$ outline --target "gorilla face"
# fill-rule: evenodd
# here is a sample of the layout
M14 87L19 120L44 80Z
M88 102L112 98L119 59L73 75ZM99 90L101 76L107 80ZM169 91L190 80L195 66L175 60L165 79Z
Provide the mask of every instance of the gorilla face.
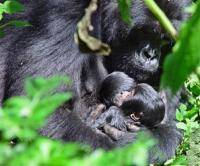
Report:
M139 28L135 28L131 30L126 39L121 41L116 47L114 45L112 48L112 54L111 56L107 58L106 62L109 72L116 71L122 71L129 75L131 77L135 79L140 82L147 80L149 78L157 72L159 68L161 53L161 49L162 37L161 33L154 31L153 32L151 28L143 26L145 27Z
M126 72L132 77L139 81L146 80L158 70L160 57L161 55L161 48L160 44L161 42L160 35L155 33L155 32L148 31L148 27L144 27L140 29L133 29L128 37L128 42L130 41L132 50L130 54L131 55L126 56L131 59L127 60L128 61L123 64L128 66L128 70L124 72Z
M102 27L103 41L111 45L112 50L112 54L108 57L105 58L105 63L106 67L110 73L114 71L120 71L124 72L134 79L139 82L149 82L149 80L155 79L156 75L158 83L161 75L157 74L162 72L162 63L163 57L172 49L171 41L168 37L159 23L145 5L143 1L139 0L133 0L131 8L131 13L133 20L133 26L128 25L122 21L115 1L111 0L112 4L111 2L108 6L108 3L105 4L106 7L103 11L104 20L102 18ZM181 11L179 4L174 1L160 0L156 1L161 8L166 14L173 24L178 28L180 23L180 18L185 18L184 14L180 15ZM166 41L167 46L164 52L163 48L164 38ZM187 0L184 1L184 5L190 2ZM173 8L175 10L170 10ZM183 1L180 2L183 3Z

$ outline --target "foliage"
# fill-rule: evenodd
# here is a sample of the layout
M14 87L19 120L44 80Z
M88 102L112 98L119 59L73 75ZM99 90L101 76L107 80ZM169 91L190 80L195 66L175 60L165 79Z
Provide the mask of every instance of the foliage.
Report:
M7 0L3 3L0 3L0 21L4 20L3 19L3 15L6 14L14 14L19 12L23 12L24 10L24 9L23 5L16 0ZM9 26L22 27L26 26L30 26L30 25L27 21L17 20L11 20L1 25L0 26L0 37L4 36L5 35L3 30L5 30L3 29Z
M102 55L107 56L111 53L111 49L109 45L96 38L91 35L90 34L90 33L93 28L92 24L91 23L91 17L97 9L98 4L98 0L91 0L89 6L85 9L85 13L81 20L78 22L77 26L77 30L74 36L75 36L75 41L78 45L80 50L85 53L88 53L96 55Z
M26 96L18 97L14 97L8 100L0 111L0 130L1 134L0 141L0 165L16 166L21 165L74 165L115 165L128 165L135 164L139 166L146 165L148 155L147 153L149 148L153 147L154 141L146 134L142 133L132 146L130 145L122 149L118 149L108 152L101 150L97 150L92 154L90 148L84 145L68 143L70 144L65 144L61 142L44 138L38 135L37 129L43 125L47 116L60 105L67 101L71 97L71 93L68 92L64 93L55 93L54 89L61 85L69 82L69 78L57 77L46 79L42 78L28 79L25 86L26 92Z
M190 147L188 151L186 153L187 158L188 162L188 164L193 166L194 165L200 165L200 159L199 161L200 155L200 128L198 129L193 133L192 134L189 140Z
M200 62L200 54L199 50L200 36L200 3L198 3L197 6L196 10L189 21L184 24L184 26L182 26L178 41L177 42L173 50L173 53L166 58L164 66L164 73L162 77L162 86L165 87L170 87L170 89L174 92L176 92L181 86L187 78L189 74L190 74L195 71L195 69L199 66Z
M198 50L198 46L200 42L200 2L194 1L198 4L193 4L191 8L186 9L191 13L192 13L192 17L182 26L179 38L173 50L173 53L166 58L164 65L164 73L162 77L161 84L163 88L169 87L175 93L182 85L187 78L187 76L193 72L197 73L191 75L185 85L187 89L190 94L190 97L186 103L181 105L177 111L176 117L179 122L177 125L178 128L183 130L184 139L181 145L177 151L177 155L172 159L166 162L165 165L191 165L200 164L197 154L199 154L200 142L200 138L195 133L199 131L200 127L200 119L199 115L200 111L200 73L200 55ZM151 10L155 15L159 15L159 12L156 12L156 8L149 6L153 8ZM145 0L146 4L153 2L152 0ZM161 18L161 22L166 19L162 20L163 16L157 18Z
M119 8L122 20L126 23L130 25L132 22L131 12L130 9L132 2L131 0L118 0Z
M28 79L25 86L26 96L14 97L8 100L0 110L0 165L16 166L21 165L80 165L84 165L136 165L141 166L146 165L148 154L147 156L148 149L152 147L155 142L147 135L141 134L135 143L126 147L107 152L99 149L94 152L87 146L79 144L70 143L66 144L62 142L48 139L38 135L38 129L45 124L45 120L55 109L68 100L73 95L69 92L61 93L56 90L60 85L67 86L70 84L69 78L57 77L46 79L42 78ZM174 91L178 89L192 71L194 71L199 64L200 55L198 51L198 45L200 42L200 2L199 4L191 9L194 13L191 19L183 26L177 43L171 55L166 60L164 69L165 73L162 79L162 86L169 87ZM177 127L183 130L184 138L180 147L177 151L177 156L164 164L167 165L192 165L195 149L199 149L199 137L193 137L197 128L199 130L200 93L200 67L198 67L195 74L191 75L186 84L187 89L190 94L188 102L181 105L177 112L176 116L178 121ZM0 4L0 20L4 21L3 14L13 14L24 11L24 7L17 0L7 0ZM129 24L131 23L130 8L131 4L131 0L118 0L120 12L123 20ZM12 20L0 25L0 33L3 34L3 29L8 26L14 26L18 27L31 25L26 22L17 20ZM194 143L198 142L197 148Z
M197 75L193 74L189 77L189 78L185 85L187 89L189 94L189 98L187 102L185 104L181 104L179 108L176 113L176 117L179 122L177 123L177 127L183 130L184 137L183 141L181 145L177 151L177 155L174 159L170 160L165 164L168 165L173 165L178 164L185 165L189 164L190 165L194 165L194 158L196 159L193 152L196 149L200 149L200 137L197 137L197 136L196 132L200 130L200 84L200 80ZM196 143L194 146L194 137Z
M199 161L200 155L200 128L198 129L193 133L192 134L189 140L190 144L190 148L186 153L187 158L188 162L188 165L200 165L200 159Z
M176 30L170 21L165 14L160 8L154 0L144 0L144 1L146 5L149 9L154 15L160 23L162 26L171 37L175 40L177 39L177 32Z
M194 11L192 17L182 27L176 44L171 55L167 56L164 65L164 73L162 77L161 84L162 88L170 88L174 93L182 86L184 82L191 73L195 71L195 69L199 66L200 62L200 52L198 51L200 40L200 2L197 2L197 5L193 5L193 7L189 9L190 12ZM154 0L143 0L149 9L155 16L167 32L176 40L177 38L177 33L175 29L172 24L163 12L157 5ZM125 0L118 0L120 12L123 20L126 22L130 22L131 19L130 12L131 1Z

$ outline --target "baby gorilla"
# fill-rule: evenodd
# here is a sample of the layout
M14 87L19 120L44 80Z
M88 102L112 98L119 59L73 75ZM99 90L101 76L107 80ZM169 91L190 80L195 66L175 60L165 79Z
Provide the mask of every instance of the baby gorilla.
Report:
M107 123L108 123L112 126L117 128L123 131L128 130L126 129L133 131L138 128L134 125L142 125L148 128L152 128L159 124L163 120L165 112L165 108L164 103L162 99L158 93L149 85L144 83L140 84L136 84L134 80L124 73L122 72L113 72L107 76L101 85L99 95L100 93L100 98L101 102L105 103L107 109L96 121L94 127L100 127Z
M164 119L165 111L165 105L161 97L150 85L143 83L142 84L138 84L129 94L125 99L120 107L120 108L125 116L130 116L131 119L137 124L141 124L149 128L155 127L156 125L160 124L163 119Z

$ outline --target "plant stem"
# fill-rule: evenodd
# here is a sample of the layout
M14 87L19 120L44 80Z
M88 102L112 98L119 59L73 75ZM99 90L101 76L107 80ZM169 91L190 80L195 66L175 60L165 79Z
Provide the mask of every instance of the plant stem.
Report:
M144 0L144 2L149 9L154 15L163 27L170 35L176 42L178 34L177 31L172 24L165 14L159 7L155 2L154 0Z

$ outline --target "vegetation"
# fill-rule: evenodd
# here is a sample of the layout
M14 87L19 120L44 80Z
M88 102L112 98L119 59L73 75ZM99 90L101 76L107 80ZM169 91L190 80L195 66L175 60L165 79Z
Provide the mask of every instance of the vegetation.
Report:
M200 109L200 81L199 77L195 74L192 74L188 79L185 84L186 87L189 94L189 97L185 103L180 105L180 106L176 113L176 119L178 120L177 127L183 130L184 137L181 145L177 151L177 156L173 159L166 162L166 164L171 165L177 165L198 165L200 164L199 159L200 158L195 159L199 153L193 153L196 149L200 149L200 137L196 134L199 132L200 128L200 115L199 117ZM195 148L194 145L194 139L195 141Z
M127 147L107 152L100 150L92 152L90 148L84 145L70 143L66 144L55 140L51 140L40 136L37 131L44 123L47 116L63 103L70 99L72 93L56 93L56 88L63 84L70 84L70 79L62 77L53 77L48 79L40 78L32 79L28 79L25 84L26 96L14 97L8 100L0 110L0 165L16 166L21 165L82 165L136 165L141 166L146 165L148 154L148 149L155 144L154 140L144 133L141 133L135 143ZM172 53L166 59L164 67L164 74L162 78L162 87L169 87L173 92L177 91L184 82L189 94L187 102L183 103L177 111L176 115L178 122L177 127L183 130L184 136L183 142L177 151L176 157L166 162L165 165L200 165L196 154L200 155L200 137L198 134L200 130L199 118L200 108L200 53L198 49L200 41L200 2L196 2L195 6L192 9L193 13L191 19L183 25L175 46ZM31 25L24 21L14 20L7 22L3 18L3 14L12 14L23 11L23 5L14 0L7 0L0 4L0 20L2 20L2 25L0 25L0 34L3 34L3 29L7 26L28 26ZM131 4L129 0L118 0L122 17L127 23L131 23L130 21L129 8ZM147 3L152 1L145 0Z
M52 111L71 97L71 93L49 93L61 84L70 81L66 78L60 77L55 77L48 79L39 78L33 79L29 79L26 83L25 90L26 88L26 96L20 97L15 97L9 100L5 103L4 108L0 110L0 129L1 133L0 144L0 165L7 165L11 166L22 165L83 165L91 165L129 165L133 163L140 166L146 165L147 153L148 150L155 142L151 139L146 140L147 134L144 138L144 133L140 135L138 140L132 145L121 149L117 149L110 152L106 152L102 150L98 150L92 153L91 149L83 145L73 144L64 144L60 142L41 137L36 130L44 123L44 120ZM16 145L12 144L17 141ZM132 154L136 154L133 157Z
M13 0L7 0L5 1L3 2L5 3L0 3L0 21L3 20L3 15L5 14L9 14L9 15L24 11L24 8L22 4L17 1ZM30 25L27 21L17 20L11 20L1 25L0 26L0 37L2 37L6 34L4 34L4 29L9 26L21 27L26 26L30 26Z

